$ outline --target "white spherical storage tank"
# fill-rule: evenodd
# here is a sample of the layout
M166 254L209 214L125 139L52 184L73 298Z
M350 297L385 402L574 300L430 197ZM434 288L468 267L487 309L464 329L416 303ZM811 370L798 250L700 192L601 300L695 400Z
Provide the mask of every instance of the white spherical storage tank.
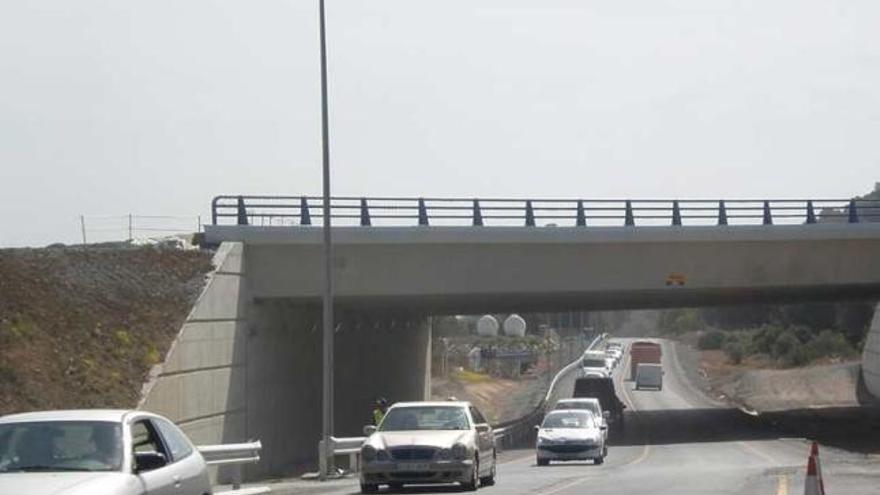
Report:
M504 334L508 336L513 336L520 337L524 336L527 328L526 321L520 316L516 314L512 314L505 319L503 324Z
M500 326L497 319L491 315L483 315L477 322L477 335L489 337L498 335L499 328Z

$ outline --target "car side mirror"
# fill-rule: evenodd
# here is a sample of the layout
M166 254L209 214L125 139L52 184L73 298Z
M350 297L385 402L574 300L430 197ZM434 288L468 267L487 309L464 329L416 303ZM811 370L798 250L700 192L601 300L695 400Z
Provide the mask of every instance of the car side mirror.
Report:
M365 436L369 436L376 432L377 431L377 427L373 425L367 425L363 427L363 432Z
M488 425L484 424L480 424L475 426L476 431L480 433L487 433L490 431L490 427Z
M540 425L535 425L534 428L536 431L540 430Z
M607 419L610 417L610 411L603 411L603 416L606 420Z
M156 452L135 452L134 469L136 473L146 472L161 468L167 464L167 460L163 454Z
M601 424L603 425L600 425L600 429L603 430L607 430L608 428L609 427L605 424Z

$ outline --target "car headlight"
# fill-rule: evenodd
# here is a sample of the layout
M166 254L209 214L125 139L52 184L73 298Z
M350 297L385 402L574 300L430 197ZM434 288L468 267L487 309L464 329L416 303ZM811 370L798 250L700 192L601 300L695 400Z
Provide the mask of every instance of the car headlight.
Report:
M468 449L466 445L462 443L457 443L451 448L451 453L453 458L459 460L465 460L468 456Z
M363 460L368 462L376 460L377 456L377 450L373 446L369 445L364 445L361 450L361 456Z
M452 453L451 449L445 448L443 448L438 451L436 456L437 460L446 461L446 460L450 460L452 457Z

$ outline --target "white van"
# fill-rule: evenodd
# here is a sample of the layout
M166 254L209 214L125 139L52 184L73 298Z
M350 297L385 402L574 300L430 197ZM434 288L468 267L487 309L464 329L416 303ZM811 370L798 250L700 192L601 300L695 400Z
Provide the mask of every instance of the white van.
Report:
M650 363L642 363L637 365L635 384L636 390L647 387L662 390L663 382L663 373L662 365Z

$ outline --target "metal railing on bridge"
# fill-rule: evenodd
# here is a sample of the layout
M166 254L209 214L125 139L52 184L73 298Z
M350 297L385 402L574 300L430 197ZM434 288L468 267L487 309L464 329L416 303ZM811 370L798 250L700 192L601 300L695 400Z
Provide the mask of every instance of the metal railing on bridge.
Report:
M688 199L674 200L660 199L627 200L605 199L555 199L371 197L332 197L330 214L336 226L557 226L726 225L758 225L880 222L880 199L773 199L769 200L733 199L722 200ZM229 195L215 197L212 202L212 221L214 225L304 226L321 225L323 210L321 196L261 196Z

